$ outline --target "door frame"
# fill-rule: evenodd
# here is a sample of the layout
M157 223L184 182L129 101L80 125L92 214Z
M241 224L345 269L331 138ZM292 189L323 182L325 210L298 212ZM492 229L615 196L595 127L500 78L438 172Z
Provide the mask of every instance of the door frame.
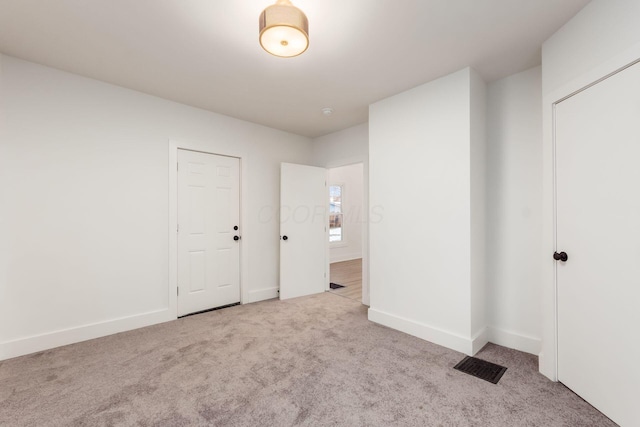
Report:
M352 157L344 158L328 162L323 165L327 170L361 163L363 166L363 195L362 208L365 215L365 223L362 229L363 234L362 251L362 297L361 295L362 304L370 307L370 296L369 265L369 260L370 250L369 246L370 224L369 217L371 213L369 202L369 166L368 155L358 155ZM329 290L330 262L329 244L327 244L327 290ZM327 193L327 207L329 202L329 198Z
M592 86L634 64L640 62L640 43L632 48L591 69L587 72L575 78L559 89L547 95L543 94L543 166L543 218L542 241L540 259L542 295L542 323L541 328L542 336L541 351L539 355L539 371L552 381L558 381L558 312L557 289L557 262L553 260L552 255L556 249L556 163L555 152L556 146L555 123L555 108L558 103Z
M168 143L168 184L169 188L168 201L168 240L169 244L168 263L169 280L168 285L168 311L173 318L178 318L178 300L177 296L178 286L177 276L178 272L178 241L177 236L178 218L177 214L178 202L178 177L177 166L179 149L192 151L221 156L238 158L239 159L240 227L242 238L240 248L240 303L245 304L249 302L248 289L248 250L244 249L249 239L248 220L245 206L248 206L248 193L247 189L248 173L245 161L248 157L246 151L235 147L230 143L225 143L189 140L180 140L170 139Z

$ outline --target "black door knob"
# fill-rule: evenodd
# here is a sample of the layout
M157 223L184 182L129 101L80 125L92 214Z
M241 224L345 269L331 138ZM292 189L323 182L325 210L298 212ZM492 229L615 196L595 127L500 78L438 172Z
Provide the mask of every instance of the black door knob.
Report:
M234 230L238 230L238 226L237 225L233 227Z
M240 237L236 235L236 236L233 237L234 241L236 241L240 240Z
M565 253L567 252L563 252L557 253L559 252L554 252L553 258L557 261L559 260L565 262L568 260L568 255Z
M281 238L286 241L287 239L288 241L288 236L285 235Z

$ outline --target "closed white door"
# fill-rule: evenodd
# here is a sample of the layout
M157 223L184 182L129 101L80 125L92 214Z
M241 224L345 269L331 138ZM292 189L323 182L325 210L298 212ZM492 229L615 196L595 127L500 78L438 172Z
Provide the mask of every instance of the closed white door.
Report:
M281 167L281 190L280 227L281 231L280 250L280 298L285 299L324 292L326 288L326 281L328 241L327 227L328 223L328 194L325 169L311 166L283 163Z
M639 398L640 394L640 99L640 65L635 65L557 104L555 113L556 131L557 241L556 257L566 259L557 261L558 345L558 379L618 424L625 426L640 426Z
M239 198L239 159L235 158L178 149L178 312L179 316L240 302L240 276L239 253L240 249Z

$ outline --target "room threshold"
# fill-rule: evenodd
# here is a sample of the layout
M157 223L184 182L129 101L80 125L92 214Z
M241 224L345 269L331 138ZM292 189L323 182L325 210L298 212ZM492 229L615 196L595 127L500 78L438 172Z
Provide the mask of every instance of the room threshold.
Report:
M235 303L229 304L218 307L213 308L199 311L192 313L187 314L182 316L178 316L178 319L205 313L219 310L235 306L240 305L240 301Z

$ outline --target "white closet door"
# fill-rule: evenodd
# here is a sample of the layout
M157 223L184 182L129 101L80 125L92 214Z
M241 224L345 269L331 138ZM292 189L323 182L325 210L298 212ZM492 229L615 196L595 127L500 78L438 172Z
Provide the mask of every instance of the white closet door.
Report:
M328 236L327 229L328 221L327 210L329 199L326 182L326 170L322 168L296 164L282 163L281 168L281 201L280 218L281 222L280 259L280 298L285 299L324 292L327 261Z
M638 408L640 388L640 65L634 65L556 105L557 252L567 252L567 262L557 261L558 319L558 379L621 426L640 426L640 412Z
M239 159L185 150L178 150L178 316L240 302L239 219Z

